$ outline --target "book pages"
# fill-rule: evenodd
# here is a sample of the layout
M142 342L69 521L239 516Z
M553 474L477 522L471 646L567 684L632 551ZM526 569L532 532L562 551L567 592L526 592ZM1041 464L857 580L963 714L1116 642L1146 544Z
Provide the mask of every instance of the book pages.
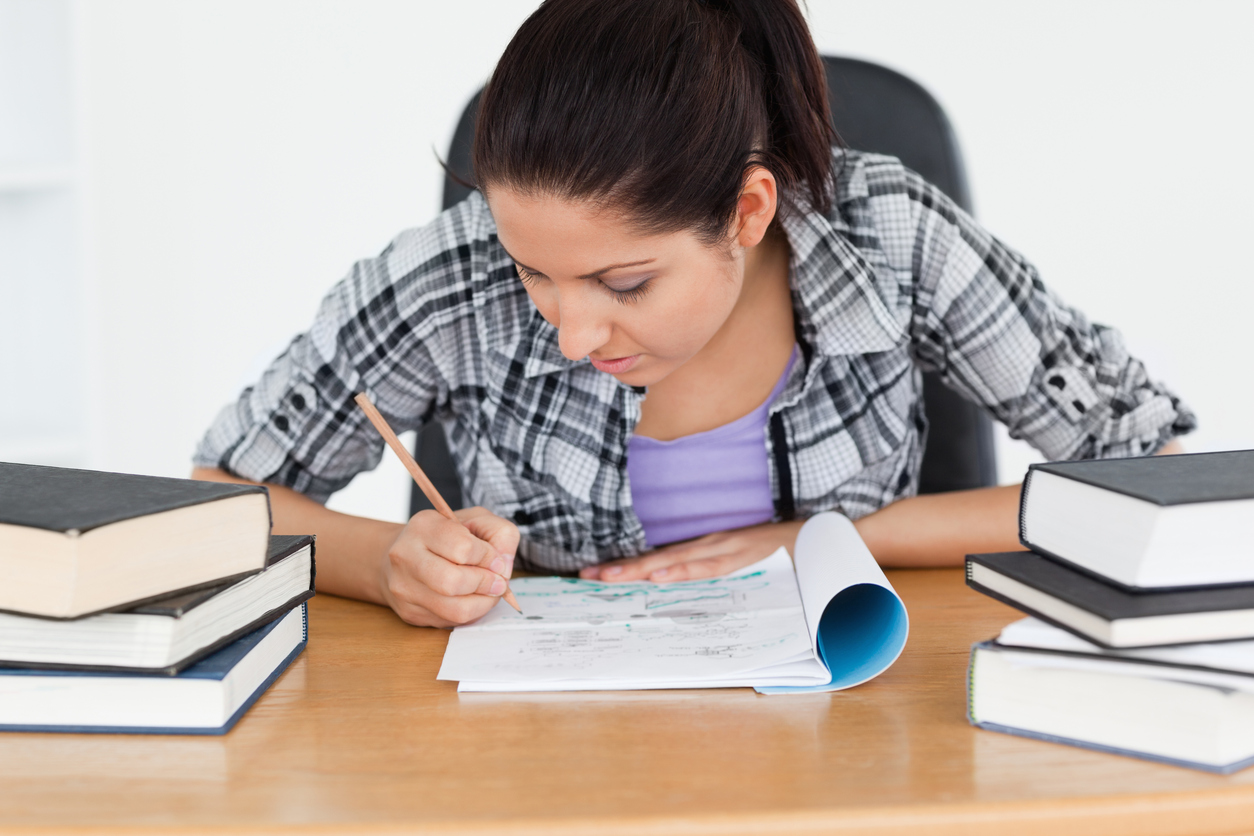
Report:
M905 642L905 610L847 519L829 513L811 520L802 530L814 532L804 542L811 543L808 574L794 567L785 548L727 577L672 583L613 583L556 577L519 578L510 583L524 613L519 615L502 602L479 621L453 630L438 678L458 681L460 691L604 690L748 686L827 690L854 685L879 673L895 660ZM825 651L837 662L835 678L824 659Z

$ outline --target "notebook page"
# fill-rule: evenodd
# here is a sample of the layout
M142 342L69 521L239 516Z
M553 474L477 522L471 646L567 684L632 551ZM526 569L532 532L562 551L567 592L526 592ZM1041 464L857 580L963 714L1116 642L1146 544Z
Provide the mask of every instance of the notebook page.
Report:
M825 511L807 520L796 542L796 572L813 651L832 674L826 685L799 687L758 687L761 693L788 693L818 690L835 690L852 687L879 675L895 662L904 648L908 632L908 617L901 601L850 520L841 515Z
M461 681L463 691L473 688L555 690L598 687L627 688L690 687L729 681L748 685L745 675L759 669L811 660L810 682L826 678L814 659L794 570L785 550L780 549L769 557L727 577L667 584L641 583L607 583L555 577L521 578L510 584L525 614L520 616L501 602L480 621L453 631L438 678Z

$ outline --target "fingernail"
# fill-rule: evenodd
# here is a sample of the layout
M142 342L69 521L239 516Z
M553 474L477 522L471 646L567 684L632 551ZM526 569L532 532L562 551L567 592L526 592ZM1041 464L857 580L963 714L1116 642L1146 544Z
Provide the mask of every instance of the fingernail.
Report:
M623 571L621 566L610 566L602 570L602 576L614 576L619 574Z
M499 556L493 560L489 567L489 570L501 576L504 572L506 567L506 562L503 557Z
M666 568L661 568L652 573L650 577L655 580L659 579L667 575L669 570Z
M500 573L506 577L509 577L512 573L515 557L513 554L502 554L501 557L505 562L505 566L504 571Z
M503 594L506 587L506 583L504 579L498 575L494 580L490 589L490 595L499 596Z

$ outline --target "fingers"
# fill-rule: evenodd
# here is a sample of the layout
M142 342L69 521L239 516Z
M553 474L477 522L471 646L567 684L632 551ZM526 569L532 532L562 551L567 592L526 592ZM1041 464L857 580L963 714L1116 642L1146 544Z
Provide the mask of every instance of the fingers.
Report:
M476 507L457 512L462 523L474 536L487 543L500 555L506 558L508 565L501 574L508 578L512 572L513 561L518 547L520 536L517 526L511 522L491 513L485 509Z
M643 557L606 564L600 567L599 579L606 582L629 582L649 579L655 573L666 568L682 558L668 552L656 552Z
M724 575L740 567L728 556L726 557L706 558L673 564L653 573L649 579L657 582L670 582L705 579Z
M704 559L715 553L719 546L712 538L701 538L691 542L657 549L643 557L617 561L586 568L579 573L582 578L595 579L605 582L626 582L642 580L669 581L679 578L673 567L691 561Z
M425 511L414 516L390 549L383 570L384 598L406 622L428 626L450 626L467 623L484 615L495 605L507 587L505 578L510 575L518 540L516 527L482 509L466 509L463 521L452 521L433 511ZM467 525L473 526L479 534L468 530ZM491 543L480 534L494 538Z
M455 627L472 622L486 615L498 602L499 598L475 595L450 598L438 596L428 592L414 600L399 601L393 604L393 608L404 621L414 626Z
M795 541L795 534L789 524L769 524L740 530L715 533L683 543L662 547L641 557L611 562L581 570L580 577L614 583L646 580L661 583L702 579L724 575L762 559L781 545L787 545L789 534Z
M399 600L391 604L394 610L403 621L414 626L448 628L459 626L481 617L487 610L477 614L470 611L456 613L446 612L450 617L442 615L427 607L412 601L404 600Z
M434 511L423 511L413 517L408 527L412 527L424 548L450 562L465 566L479 566L488 567L501 556L490 544L476 536L463 524L446 518Z
M499 573L477 566L464 566L452 563L438 555L428 555L419 560L416 570L417 577L425 586L438 595L449 597L465 596L474 594L496 596L502 595L506 587L506 580Z
M394 549L390 554L386 568L385 600L408 623L425 626L453 626L468 623L485 615L498 602L506 584L502 577L481 567L469 567L451 563L439 556L428 552L411 559Z

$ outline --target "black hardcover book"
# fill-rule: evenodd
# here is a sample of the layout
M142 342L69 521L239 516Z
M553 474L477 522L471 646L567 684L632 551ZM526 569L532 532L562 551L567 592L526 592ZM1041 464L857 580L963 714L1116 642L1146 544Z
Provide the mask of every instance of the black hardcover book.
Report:
M0 463L0 610L57 618L70 618L130 605L175 591L218 582L260 569L264 565L270 522L268 495L263 487L18 464Z
M1022 489L1020 511L1020 540L1025 546L1130 589L1158 589L1254 583L1254 450L1039 464L1030 467Z
M1086 573L1030 551L968 555L966 559L967 585L1000 601L1106 648L1126 648L1254 638L1254 584L1194 589L1134 592L1102 581Z
M0 463L0 523L55 531L84 533L113 523L208 502L266 492L261 486L224 483L22 464Z
M313 596L315 581L314 537L310 536L276 536L271 536L265 569L233 582L162 597L122 612L105 613L72 620L0 614L0 668L120 671L175 675L220 648L278 618Z
M194 590L177 592L142 604L125 611L135 614L155 615L179 618L237 583L238 579ZM313 535L270 535L266 561L266 569L303 548L309 547L311 556L309 586L311 592L314 585L314 569L313 558L315 539Z

